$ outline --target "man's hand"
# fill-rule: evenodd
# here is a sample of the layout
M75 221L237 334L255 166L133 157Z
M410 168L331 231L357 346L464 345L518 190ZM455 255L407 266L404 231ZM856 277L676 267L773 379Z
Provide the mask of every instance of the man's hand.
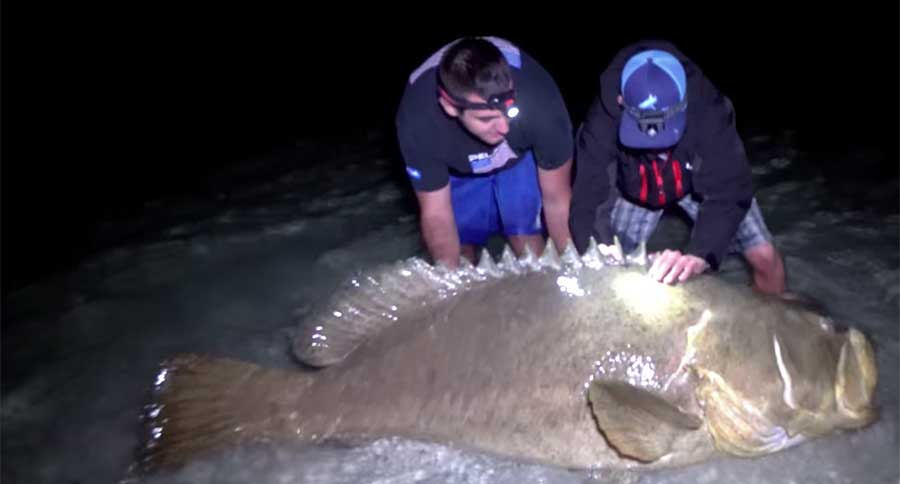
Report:
M700 274L708 269L708 265L706 261L696 256L687 254L683 254L679 251L669 250L668 249L655 255L652 265L647 274L655 280L669 284L674 284L678 282L684 282L696 275Z
M427 247L435 263L439 263L450 269L454 269L458 267L461 251L460 244L451 201L450 188L449 184L433 192L415 191L419 202L422 234Z
M538 167L538 178L542 199L542 207L548 233L558 250L563 250L567 242L571 239L571 235L568 223L571 200L571 169L573 162L570 158L558 168L549 170Z

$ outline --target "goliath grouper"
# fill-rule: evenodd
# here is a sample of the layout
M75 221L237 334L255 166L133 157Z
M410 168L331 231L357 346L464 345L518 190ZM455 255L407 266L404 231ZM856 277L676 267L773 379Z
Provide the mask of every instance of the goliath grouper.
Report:
M177 465L208 450L260 440L359 443L388 436L451 444L506 457L570 468L653 468L694 463L720 452L741 456L754 456L774 452L826 433L865 426L877 416L872 401L877 378L873 351L863 334L854 328L838 331L835 322L804 305L761 294L708 273L673 287L647 278L645 254L631 254L624 265L601 257L594 241L582 257L569 245L560 257L551 242L540 258L529 253L517 260L507 248L498 263L484 251L479 266L464 265L452 271L413 257L353 278L303 323L292 348L306 368L294 371L264 368L245 362L194 355L179 356L164 363L157 381L155 402L146 408L150 434L144 458L144 468Z

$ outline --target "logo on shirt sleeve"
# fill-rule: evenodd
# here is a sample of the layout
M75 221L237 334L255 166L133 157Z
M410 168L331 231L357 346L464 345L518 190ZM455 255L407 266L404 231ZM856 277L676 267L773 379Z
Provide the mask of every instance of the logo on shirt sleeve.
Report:
M420 171L410 166L406 166L406 170L409 176L414 179L417 180L421 180L422 176Z

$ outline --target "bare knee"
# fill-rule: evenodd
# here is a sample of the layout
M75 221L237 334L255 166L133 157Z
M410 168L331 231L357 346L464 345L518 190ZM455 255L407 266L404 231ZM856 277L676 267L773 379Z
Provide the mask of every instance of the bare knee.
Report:
M781 263L781 256L778 250L770 243L765 243L753 247L744 252L744 256L755 270L761 272L768 272Z
M753 270L753 284L756 289L762 292L770 294L782 294L786 289L786 285L784 267L782 257L779 251L770 243L766 243L754 247L745 251L744 255Z

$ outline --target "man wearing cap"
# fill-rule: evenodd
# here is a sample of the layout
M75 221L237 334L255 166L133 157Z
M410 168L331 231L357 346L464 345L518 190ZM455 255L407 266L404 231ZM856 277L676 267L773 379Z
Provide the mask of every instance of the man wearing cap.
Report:
M475 263L475 247L486 245L489 236L503 234L519 256L528 245L536 255L542 251L545 228L559 249L570 240L568 220L571 197L571 171L573 151L572 124L562 97L553 79L536 61L508 41L492 37L459 39L439 50L410 75L396 117L397 135L407 174L417 196L423 237L432 258L450 268L456 268L462 254Z
M695 65L671 43L663 41L643 41L621 49L600 77L600 89L576 137L576 172L570 218L570 227L576 247L584 252L592 235L598 240L602 252L614 252L613 236L617 235L626 252L649 239L666 207L678 205L694 220L694 226L685 251L667 249L656 255L648 274L656 280L671 284L684 281L709 269L717 270L726 253L742 253L753 270L753 286L764 293L781 294L786 290L782 257L774 246L753 194L751 175L743 144L736 130L734 110L730 102ZM608 169L614 161L616 176L613 184Z

